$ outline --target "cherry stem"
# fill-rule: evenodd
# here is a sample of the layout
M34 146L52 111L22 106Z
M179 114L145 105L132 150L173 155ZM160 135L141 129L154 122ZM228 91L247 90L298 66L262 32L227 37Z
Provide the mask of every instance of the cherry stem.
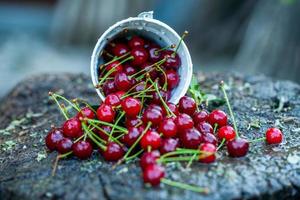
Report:
M57 156L54 162L52 171L51 176L55 176L56 171L57 169L58 163L60 159L66 157L71 154L72 154L72 151L70 151L64 154L61 154L57 155Z
M206 188L196 186L187 184L174 181L164 178L162 178L161 181L163 183L167 185L168 185L179 188L186 190L189 190L195 192L208 194L209 192L210 191Z
M95 124L100 124L112 127L114 126L114 124L113 124L106 122L98 120L85 118L86 121L88 122L97 123ZM120 126L115 125L115 128L116 129L117 129L123 132L127 133L128 131L128 130Z
M79 112L80 110L80 108L78 107L73 103L71 101L60 95L55 93L51 93L53 94L51 95L59 98L65 101L70 105L76 110Z
M135 155L130 156L125 159L126 162L131 160L139 156L144 150L142 148L141 150L134 154Z
M49 91L49 94L55 102L64 116L67 121L69 118L65 110L66 109L63 109L61 105L51 91L50 93Z
M250 140L249 143L253 143L263 141L267 140L266 139L266 137L260 137L262 138L253 139L255 140Z
M181 37L177 46L176 47L175 51L173 52L172 56L176 56L175 55L177 52L184 38L188 35L188 31L184 31L184 32Z
M214 125L213 133L215 134L218 127L218 124L216 122Z
M221 81L220 86L220 87L222 91L227 105L230 115L232 122L233 120L234 129L236 133L236 138L240 138L239 137L237 126L233 113L231 106L229 102L229 97L228 99L227 92L225 90L224 85L224 81Z
M220 144L217 148L216 151L219 151L220 149L224 144L226 140L227 139L223 138Z
M113 126L111 131L109 135L109 141L112 137L112 135L115 129L119 122L123 117L125 114L124 110L123 113L122 111L119 117L114 124L114 126Z
M101 65L100 68L101 69L105 66L106 66L112 63L125 57L129 55L131 53L129 52L126 53L118 57L114 58L110 61L106 63Z
M197 157L198 153L194 153L194 154L191 158L186 166L187 169L190 168L190 167L194 160L196 160L196 155Z
M107 149L106 148L105 146L96 140L91 132L86 126L87 125L83 124L83 128L87 133L89 138L98 146L103 150Z
M92 107L86 100L78 98L74 99L74 101L75 101L79 102L78 101L84 104L85 104L85 106L92 110L95 114L96 112L96 110L92 108Z
M132 78L141 73L142 72L144 72L144 73L141 75L144 76L144 74L148 73L150 71L147 71L149 68L153 68L151 67L156 66L163 64L166 60L166 58L165 58L161 59L161 60L157 62L152 64L153 65L148 66L145 68L141 70L130 76L130 78ZM146 72L145 73L144 71L146 71Z
M176 47L176 45L175 44L171 44L173 45L166 46L160 49L154 51L154 54L157 55L157 53L158 53L167 49L172 48L172 49Z
M171 156L182 154L189 154L189 153L193 154L198 153L199 155L200 151L199 150L191 149L183 149L181 150L182 149L174 151L173 152L169 152L161 156L159 159L163 160L165 158Z
M163 86L163 89L166 90L168 85L167 80L167 76L164 70L159 66L156 67L163 73L165 80L165 82Z

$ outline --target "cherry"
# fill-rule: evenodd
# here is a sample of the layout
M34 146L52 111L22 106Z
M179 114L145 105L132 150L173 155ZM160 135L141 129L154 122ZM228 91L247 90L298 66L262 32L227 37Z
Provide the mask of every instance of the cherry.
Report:
M64 137L62 131L62 129L58 128L52 128L47 135L45 139L45 143L48 148L48 149L52 151L56 149L58 142L62 140Z
M90 157L92 153L93 150L92 145L89 141L85 141L81 140L77 142L72 145L73 154L79 158L82 159L86 159Z
M103 84L103 85L102 89L104 94L107 95L108 95L117 91L117 89L114 81L113 80L109 80L107 81Z
M117 94L111 94L107 95L104 101L105 104L108 105L112 106L116 106L120 105L121 101Z
M143 122L146 124L149 122L151 122L153 126L157 126L162 121L163 117L162 112L157 109L149 108L145 110L142 117Z
M222 127L218 130L217 134L219 139L221 140L225 139L227 141L234 139L236 136L236 134L234 128L228 125Z
M160 147L161 143L161 138L159 134L155 131L151 130L148 130L143 136L141 139L140 144L143 149L146 150L149 148L147 147L151 147L152 150L157 149Z
M208 115L208 112L206 110L202 110L198 112L196 112L194 113L193 118L194 123L197 124L201 122L203 122L207 121L209 113Z
M191 128L186 130L181 133L179 139L180 139L180 143L183 147L193 149L197 149L202 141L201 140L201 136L200 132L196 129L195 128Z
M206 133L213 133L213 128L209 123L205 122L201 122L195 125L197 126L195 126L197 129L198 130L203 134Z
M129 49L127 45L120 43L116 44L115 45L112 49L113 54L118 57L119 57L129 52Z
M169 137L175 137L177 133L177 127L173 119L169 118L164 119L161 123L160 123L158 128L158 132L163 134L163 136L168 138Z
M117 73L122 71L123 69L122 63L121 65L119 61L115 61L111 63L106 66L106 70L109 71L114 68L114 71L109 75L111 76L115 76Z
M133 74L137 73L137 70L132 66L128 64L126 64L125 66L124 64L123 70L127 76L133 75Z
M167 105L174 115L175 113L176 117L179 113L178 107L174 104L169 102L168 101ZM166 113L165 109L163 108L165 113Z
M140 161L140 165L143 170L148 166L154 164L156 164L156 160L160 157L160 155L159 151L156 150L152 151L143 153L143 155L141 157Z
M100 121L108 122L109 123L114 121L115 116L115 112L113 108L111 107L113 106L107 105L103 103L104 104L101 104L97 110L97 116Z
M119 99L123 99L122 98L125 94L125 92L123 91L117 91L115 94L117 95Z
M205 163L211 163L215 161L216 157L215 155L216 151L216 146L210 143L203 143L199 146L199 150L203 152L199 156L199 161Z
M218 140L217 139L213 134L209 133L205 133L201 135L201 139L203 143L210 143L216 146L218 144Z
M123 72L118 72L115 76L114 78L115 84L118 90L125 91L129 90L132 84L131 79Z
M138 84L136 84L134 88L135 92L139 92L144 91L147 87L148 89L148 85L145 85L147 84L143 81L139 82Z
M116 161L122 158L124 154L125 153L123 148L118 144L114 142L109 142L104 152L103 151L103 156L106 161Z
M106 141L108 140L108 135L111 131L112 129L113 128L109 126L105 126L105 125L101 127L102 129L103 130L98 130L98 128L96 132L98 136L102 139Z
M150 104L147 109L156 109L162 113L164 117L165 114L165 111L160 105L156 104Z
M136 140L138 139L141 134L141 132L139 128L134 127L130 127L129 129L128 127L128 132L123 136L122 141L125 145L129 147L133 145Z
M160 150L161 154L165 154L166 153L175 151L177 147L178 149L179 145L179 141L178 138L174 139L175 138L167 138L163 140L161 145Z
M178 69L178 68L181 64L181 60L176 52L175 55L173 55L174 51L172 50L165 50L163 53L163 57L166 58L166 61L162 64L168 68L171 68Z
M79 118L86 118L84 117L91 119L95 119L96 116L94 112L91 108L87 107L85 107L81 109L79 113L78 111L77 118L81 119Z
M162 49L157 45L152 45L148 48L149 56L149 60L155 63L161 60L162 60L162 53L159 51L158 50Z
M196 108L196 104L194 99L190 97L186 96L183 96L179 101L178 107L179 105L179 110L181 113L185 113L191 116L195 113Z
M266 132L266 140L268 144L278 144L282 142L283 135L281 131L279 129L275 128L269 128Z
M227 149L229 156L234 157L242 157L246 155L249 149L249 143L246 139L240 138L236 138L227 142Z
M73 143L71 139L67 138L64 138L58 142L57 147L57 151L62 154L66 153L72 150L72 147Z
M180 114L179 114L176 119L175 122L177 126L178 132L183 132L184 130L193 128L194 124L192 118L188 115L184 113Z
M126 97L123 101L122 99L121 106L127 117L131 117L132 118L137 117L137 116L139 113L141 109L141 105L140 101L132 97Z
M217 124L219 128L223 126L227 125L227 117L226 113L220 110L214 110L209 114L208 118L208 122L213 126L215 126L215 124Z
M74 117L75 118L71 118L64 122L63 127L62 126L64 136L72 138L75 138L81 136L83 133L82 129L81 122L78 118Z
M131 63L132 65L137 66L142 64L146 62L148 58L148 53L144 48L140 47L136 47L131 50L131 56L133 56L133 59Z
M148 183L153 186L155 186L159 185L162 178L164 178L165 174L164 168L161 166L157 164L151 164L153 165L149 165L144 169L143 173L143 177L144 183Z
M141 39L143 38L137 36L133 36L129 41L128 43L129 47L133 49L133 48L138 47L143 47L145 43L144 39Z
M160 92L159 93L164 101L166 102L168 101L170 97L170 92L168 91L166 91L162 89L158 91ZM153 95L152 103L157 104L161 104L161 100L157 92L155 92L151 95Z
M142 124L142 120L140 118L136 117L130 118L131 117L126 117L125 120L125 125L127 128L134 127L140 124Z
M142 68L140 69L145 69L145 74L146 72L149 73L151 79L154 80L158 77L158 73L156 69L154 67L152 63L147 62L145 63L140 66Z
M179 76L177 72L173 70L169 70L165 71L165 72L167 80L167 87L170 91L171 90L176 87L179 83ZM164 85L165 83L165 77L163 74L160 80L161 80L161 85Z

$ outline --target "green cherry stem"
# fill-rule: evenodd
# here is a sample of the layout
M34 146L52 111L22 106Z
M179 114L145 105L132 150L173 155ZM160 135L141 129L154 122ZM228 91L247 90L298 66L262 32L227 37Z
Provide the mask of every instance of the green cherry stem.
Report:
M169 45L162 48L154 51L155 56L156 55L160 52L170 48L172 48L172 49L176 47L176 45L174 44L170 45Z
M114 124L114 126L113 126L111 131L109 135L109 141L112 137L112 133L113 134L115 129L119 122L123 117L125 114L125 113L123 110L120 115Z
M50 93L49 91L49 96L53 99L59 108L61 112L64 116L67 121L69 119L68 115L65 110L66 109L63 109L61 105L51 91Z
M143 153L144 150L142 148L141 150L134 154L135 155L130 156L125 159L126 162L131 160L137 157L142 153Z
M84 120L85 120L90 123L91 122L96 124L100 124L112 127L114 126L114 124L113 124L106 122L98 120L85 118ZM127 133L128 131L127 129L120 126L115 125L115 128L116 129L117 129L123 132Z
M196 161L196 155L197 157L198 153L194 153L194 154L190 159L187 165L186 166L187 169L190 168L190 167L192 164L195 159Z
M87 132L89 138L98 146L103 150L107 149L106 148L105 145L102 144L96 140L96 139L91 132L84 123L83 125L83 129Z
M129 52L126 53L118 57L114 58L110 61L106 63L101 65L100 68L101 69L105 66L106 66L112 63L125 57L129 55L131 53Z
M164 178L160 180L162 181L161 182L167 185L168 185L179 188L186 190L189 190L194 192L208 194L209 192L210 191L206 188L196 186L187 184L174 181Z
M172 53L172 57L173 55L174 57L177 52L184 38L188 35L188 31L184 31L184 32L181 37L179 41L178 45L176 45L176 48L173 54Z
M71 101L60 95L55 93L52 93L52 95L65 101L76 110L79 112L80 110L80 108L78 107L73 103Z
M216 151L219 151L220 149L224 144L226 140L227 139L223 138L220 144L217 148Z

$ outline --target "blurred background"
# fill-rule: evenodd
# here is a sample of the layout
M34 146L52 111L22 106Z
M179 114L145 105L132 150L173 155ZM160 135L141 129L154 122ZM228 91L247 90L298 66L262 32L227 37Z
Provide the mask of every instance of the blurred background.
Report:
M195 70L208 71L236 71L248 74L258 74L262 73L278 79L289 79L300 83L300 5L299 0L204 0L149 0L145 1L135 0L0 0L0 97L6 94L20 80L33 74L44 72L56 73L65 72L81 72L89 74L90 57L94 46L98 38L110 25L122 19L132 16L137 16L140 12L154 10L154 17L168 24L180 34L187 29L190 34L185 40L191 52Z

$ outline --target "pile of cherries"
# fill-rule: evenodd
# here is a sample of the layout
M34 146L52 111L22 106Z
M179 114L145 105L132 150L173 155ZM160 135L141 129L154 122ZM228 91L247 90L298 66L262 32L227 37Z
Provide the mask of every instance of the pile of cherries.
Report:
M202 192L207 190L166 179L165 174L164 163L186 161L190 163L196 160L202 163L213 163L216 159L216 153L225 145L229 156L234 157L241 157L246 155L249 149L249 143L263 140L270 144L276 144L281 143L283 135L279 129L271 128L266 131L265 137L250 141L239 136L232 111L222 83L221 88L224 93L233 126L228 123L228 117L226 113L217 109L210 112L204 109L199 109L199 102L188 96L183 96L177 105L169 102L170 92L177 86L179 79L177 71L180 66L180 59L175 51L162 48L155 44L150 43L141 37L134 36L126 43L112 43L104 54L105 59L112 58L105 64L99 66L99 86L107 97L96 109L85 102L81 102L77 99L70 101L56 93L49 93L58 105L66 119L61 128L52 128L45 139L46 145L51 151L56 150L59 154L59 159L72 154L80 159L88 159L96 149L106 161L114 161L118 164L140 158L140 166L142 170L144 182L153 186L163 183L186 189ZM58 101L64 101L78 112L71 117L65 105Z

